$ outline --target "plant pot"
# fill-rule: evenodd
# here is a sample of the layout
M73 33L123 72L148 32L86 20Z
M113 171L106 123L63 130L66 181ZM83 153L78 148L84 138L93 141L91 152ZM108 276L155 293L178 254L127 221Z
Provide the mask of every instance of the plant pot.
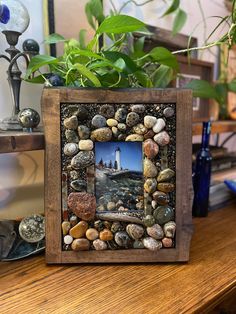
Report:
M55 89L46 88L43 93L42 104L46 147L45 180L46 244L46 263L58 263L137 262L160 262L187 261L189 257L189 248L192 231L191 207L192 189L191 179L192 131L192 95L190 90L164 89L92 89L88 88L76 89L59 88Z

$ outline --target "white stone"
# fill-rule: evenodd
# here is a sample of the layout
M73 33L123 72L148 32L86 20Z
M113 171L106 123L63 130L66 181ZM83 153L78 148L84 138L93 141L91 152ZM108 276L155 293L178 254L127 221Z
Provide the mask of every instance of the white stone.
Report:
M164 129L166 125L165 121L161 118L157 119L157 120L154 126L153 125L153 130L155 133L159 133L160 132Z
M64 147L64 154L68 156L72 156L76 154L77 154L78 150L78 145L75 143L67 143Z
M157 120L157 119L156 117L147 115L147 116L144 117L144 123L145 127L150 128L151 128L156 124Z
M64 238L64 243L67 245L71 244L73 241L73 237L69 235L66 235Z
M154 239L150 237L147 237L143 239L143 243L144 247L152 251L156 251L160 249L161 249L162 245L162 242Z
M80 140L79 143L79 149L82 150L89 151L93 149L93 141L89 140Z

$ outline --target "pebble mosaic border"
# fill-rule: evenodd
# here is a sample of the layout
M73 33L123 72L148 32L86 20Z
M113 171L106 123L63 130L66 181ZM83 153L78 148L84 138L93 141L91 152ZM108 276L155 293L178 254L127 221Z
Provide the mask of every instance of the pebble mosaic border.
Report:
M63 250L72 250L76 251L91 250L142 249L156 251L162 248L175 247L175 233L176 229L175 216L175 199L176 195L175 186L176 137L176 104L61 104L61 158L62 176L62 216ZM94 145L96 141L100 142L117 141L143 141L144 200L137 202L136 209L131 211L123 206L120 200L109 202L102 208L96 203L95 192L95 166Z

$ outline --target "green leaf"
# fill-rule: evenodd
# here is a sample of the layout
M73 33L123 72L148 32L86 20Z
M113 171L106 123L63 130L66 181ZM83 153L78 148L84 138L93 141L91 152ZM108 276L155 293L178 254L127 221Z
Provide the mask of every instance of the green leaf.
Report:
M78 70L80 74L88 79L93 83L95 87L101 87L101 84L97 77L85 66L81 64L78 63L73 66L74 69Z
M56 33L52 33L54 34L50 34L49 37L48 35L44 41L45 44L55 44L60 42L64 42L67 40L61 35Z
M228 92L228 84L224 83L219 83L215 85L215 89L218 95L218 97L217 101L222 105L226 105L227 104Z
M142 87L148 88L152 88L153 86L152 82L149 75L143 71L140 70L140 71L135 72L134 75Z
M31 78L32 79L25 78L27 79L24 79L26 82L38 84L44 84L45 82L45 77L44 79L43 75L39 75L39 76Z
M185 88L189 88L193 90L193 95L194 97L207 98L214 99L217 101L219 101L219 96L216 90L208 81L202 80L192 80L192 81L188 83L185 87Z
M138 30L143 27L145 27L145 24L141 21L133 17L125 15L114 15L116 16L107 17L101 24L98 28L96 33L98 34L105 33L110 33L117 34L131 32Z
M135 63L128 55L119 52L107 51L105 52L103 52L103 53L106 58L107 59L112 62L115 63L120 59L123 59L125 63L125 67L123 68L123 72L129 74L131 74L139 70L138 66Z
M236 94L236 79L232 80L229 84L228 82L228 90L232 92L235 92Z
M170 14L178 9L180 4L180 0L173 0L172 3L165 13L164 12L163 17Z
M178 71L179 67L176 57L167 49L163 47L157 47L153 49L152 49L149 54L152 58L153 60L158 62L159 63L170 67Z
M94 21L92 12L90 3L87 3L85 6L85 12L87 19L88 22L91 27L95 30L96 30L96 27Z
M85 49L86 47L86 36L87 30L85 29L81 29L79 32L79 44L81 49Z
M152 80L153 82L154 87L159 88L163 88L167 87L173 78L173 69L165 65L160 65L156 71L154 72Z
M103 13L103 6L101 0L90 0L88 4L89 4L92 15L95 17L98 22L98 23L102 23L102 22L105 18L104 14Z
M58 63L58 59L54 57L47 55L37 55L32 58L28 66L26 73L26 77L28 78L32 73L36 71L43 66L52 64L56 64Z
M173 27L172 34L175 35L180 32L180 31L183 27L185 24L187 19L187 15L186 12L181 9L179 9L177 15L175 17Z

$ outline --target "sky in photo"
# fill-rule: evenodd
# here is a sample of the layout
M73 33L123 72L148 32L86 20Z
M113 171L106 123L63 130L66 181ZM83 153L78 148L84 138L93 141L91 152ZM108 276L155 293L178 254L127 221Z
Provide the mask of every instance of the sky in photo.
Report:
M102 157L104 164L106 161L107 165L108 165L110 161L111 160L114 166L115 156L115 150L119 147L121 151L120 153L121 159L121 166L123 169L127 169L137 171L143 171L143 165L142 146L142 142L96 142L95 145L95 150L96 164L98 164Z

